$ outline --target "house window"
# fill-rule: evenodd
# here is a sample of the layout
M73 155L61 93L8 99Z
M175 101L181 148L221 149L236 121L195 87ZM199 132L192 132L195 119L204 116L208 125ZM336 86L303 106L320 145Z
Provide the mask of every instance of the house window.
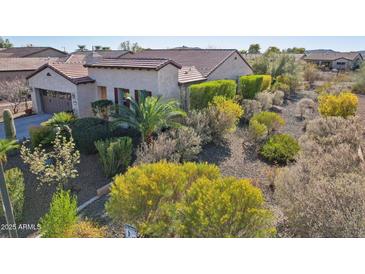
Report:
M102 86L98 86L98 96L100 100L108 99L107 98L107 92L106 87Z
M346 64L345 62L337 62L337 65L342 65L342 66Z
M116 88L114 89L115 93L115 104L123 104L128 107L130 107L130 100L126 98L130 96L130 94L129 89L121 88Z
M145 99L147 97L152 96L152 92L151 91L143 90L135 90L135 98L136 102L140 102L141 99Z

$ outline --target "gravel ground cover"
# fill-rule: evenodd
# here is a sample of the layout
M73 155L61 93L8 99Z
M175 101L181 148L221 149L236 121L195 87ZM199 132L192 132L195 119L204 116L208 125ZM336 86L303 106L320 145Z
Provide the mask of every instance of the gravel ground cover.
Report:
M5 168L6 169L17 167L21 169L24 175L25 183L25 199L23 213L23 219L21 223L26 224L37 224L40 218L48 211L52 196L55 191L55 186L41 185L36 181L36 176L29 172L28 166L24 164L20 157L19 153L9 156ZM96 190L109 182L105 177L101 170L98 158L98 155L81 155L80 163L77 169L79 170L79 176L71 182L76 186L73 192L77 197L78 205L80 205L96 195ZM23 230L25 231L19 231L19 236L24 237L35 231ZM0 218L0 224L5 224L5 218Z
M240 125L235 133L229 135L225 143L219 145L211 144L205 146L198 157L198 162L206 162L213 163L220 167L222 174L226 176L233 176L241 178L252 178L254 184L261 188L269 200L271 199L270 179L276 167L268 164L263 161L257 156L257 152L245 146L248 138L247 135L248 134L247 125ZM298 97L292 97L283 107L283 111L281 115L286 121L285 126L281 128L280 133L287 133L299 138L303 133L303 128L307 121L316 117L319 113L314 113L306 120L302 120L295 117L296 108L296 104L300 98ZM82 216L86 217L108 227L109 235L111 237L122 235L122 228L111 221L105 212L104 207L109 196L105 195L87 208L82 212Z

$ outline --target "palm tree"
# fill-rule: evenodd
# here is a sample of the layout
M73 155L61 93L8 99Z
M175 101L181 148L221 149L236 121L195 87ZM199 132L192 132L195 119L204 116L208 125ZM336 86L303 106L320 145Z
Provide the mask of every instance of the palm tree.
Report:
M10 226L9 231L10 237L14 237L14 238L18 237L17 233L15 220L7 188L4 175L3 163L5 163L7 159L7 152L17 148L18 146L17 142L15 140L3 139L1 140L0 141L0 192L3 204L3 206L7 223Z
M161 97L147 97L137 102L131 98L127 98L130 102L130 108L122 104L113 116L116 118L115 122L118 123L123 122L127 123L130 127L134 128L140 132L142 137L142 141L150 142L151 140L152 134L164 127L178 127L181 125L176 120L176 118L186 116L186 113L180 109L176 100L171 100L163 102L161 101Z

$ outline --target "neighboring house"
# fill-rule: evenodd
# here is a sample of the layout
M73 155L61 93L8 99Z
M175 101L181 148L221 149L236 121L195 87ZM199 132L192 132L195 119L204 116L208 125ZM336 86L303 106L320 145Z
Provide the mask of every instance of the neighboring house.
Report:
M92 63L95 59L99 60L104 58L113 59L121 58L122 56L127 54L131 52L123 50L96 50L92 51L86 50L84 51L76 51L70 54L68 58L66 59L66 63Z
M210 49L188 48L178 48L176 49L155 49L147 50L136 53L130 53L123 56L120 58L130 58L134 57L143 58L164 58L172 60L184 67L194 67L206 80L229 79L237 80L239 76L253 73L250 66L240 53L234 49Z
M92 115L91 102L101 99L108 99L117 104L129 105L127 96L138 100L142 97L149 96L161 96L165 99L175 98L180 99L183 106L187 107L189 105L187 87L192 84L210 80L223 79L232 79L237 80L240 75L252 74L252 69L237 50L219 50L187 49L160 50L148 50L137 53L127 53L112 55L117 58L106 58L98 52L87 54L78 52L72 55L63 63L47 64L41 67L27 78L32 91L33 111L50 113L62 111L73 111L76 115L83 117Z
M67 53L51 47L11 47L13 48L8 48L1 51L0 54L0 58L19 58L38 57L67 57L68 55Z
M304 60L307 62L313 63L317 65L321 68L325 70L353 70L359 68L362 62L363 62L363 58L361 54L357 52L333 52L327 51L329 52L317 52L311 53L304 57Z
M35 58L0 58L0 81L11 80L18 78L25 79L29 75L35 71L41 66L49 62L53 62L58 60L58 58L42 58L39 57Z

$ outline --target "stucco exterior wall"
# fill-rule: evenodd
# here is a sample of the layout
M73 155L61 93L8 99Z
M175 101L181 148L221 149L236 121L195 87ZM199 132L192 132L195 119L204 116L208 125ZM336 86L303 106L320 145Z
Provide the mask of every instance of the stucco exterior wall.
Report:
M75 115L78 115L79 110L76 102L77 98L77 86L54 71L49 68L47 68L28 79L28 84L31 89L32 106L34 106L34 112L42 112L39 96L39 89L41 89L71 93L72 99L72 103ZM51 76L46 76L48 72Z
M91 107L91 103L99 99L97 97L97 92L96 85L93 83L89 83L87 84L79 84L77 87L77 96L78 112L78 116L81 117L88 117L93 116L92 110Z
M349 60L342 58L340 59L339 59L332 61L332 69L344 69L348 70L352 68L353 64L353 62ZM346 65L342 65L336 64L339 62L344 62L345 64Z
M95 86L105 86L107 90L107 97L114 102L114 88L122 88L129 89L131 97L134 97L134 90L147 90L152 92L152 95L161 95L165 98L170 98L176 96L176 94L179 99L178 77L178 71L176 67L169 65L158 71L154 70L126 69L95 68L89 68L89 76L96 80Z
M175 68L177 67L171 65L167 65L158 71L158 72L159 94L155 94L158 95L162 95L164 100L165 99L175 99L180 100L180 90L178 84L178 68Z
M70 93L76 93L77 90L77 86L57 73L51 69L50 68L46 68L32 77L28 79L29 86L48 90L58 91ZM49 72L50 76L46 76Z
M47 50L42 51L38 53L33 54L26 57L65 57L68 55L65 53L59 52L51 49L47 49Z
M233 54L223 63L214 71L208 76L208 82L209 80L213 80L228 79L237 80L239 76L251 74L253 73L251 69L244 61L239 55L236 51L234 54Z

